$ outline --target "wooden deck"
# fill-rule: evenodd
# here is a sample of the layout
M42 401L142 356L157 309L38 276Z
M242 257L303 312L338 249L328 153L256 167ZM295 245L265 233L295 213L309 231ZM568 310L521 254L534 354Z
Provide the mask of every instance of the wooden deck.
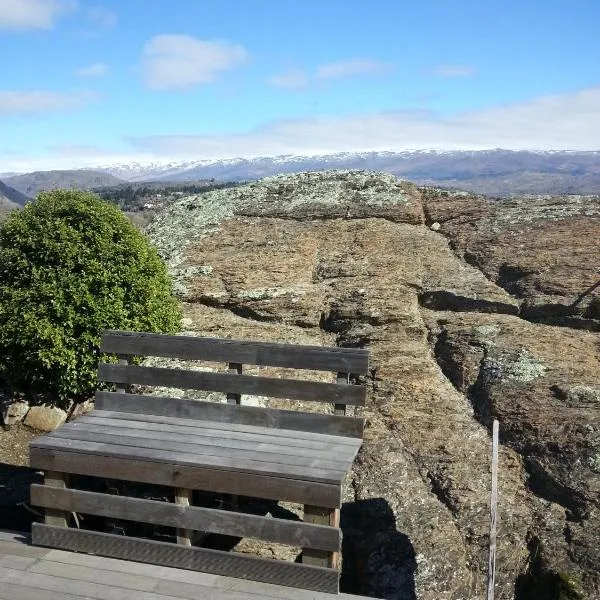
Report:
M0 600L173 600L177 599L230 600L365 600L365 597L345 594L336 595L273 585L179 569L31 546L28 533L0 531Z

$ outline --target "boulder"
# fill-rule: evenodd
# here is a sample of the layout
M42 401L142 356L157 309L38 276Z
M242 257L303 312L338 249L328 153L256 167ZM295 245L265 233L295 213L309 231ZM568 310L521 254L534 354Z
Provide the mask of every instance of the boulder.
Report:
M34 406L29 410L23 424L37 430L47 432L52 431L64 423L67 418L67 412L62 409L52 406Z
M9 427L15 424L22 422L30 409L29 404L25 401L20 400L2 405L2 421L5 426Z

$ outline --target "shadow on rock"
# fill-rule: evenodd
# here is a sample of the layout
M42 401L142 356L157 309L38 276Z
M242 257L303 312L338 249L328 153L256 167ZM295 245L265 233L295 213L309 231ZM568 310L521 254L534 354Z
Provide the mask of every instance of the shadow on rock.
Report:
M360 594L392 600L416 600L415 584L414 577L417 567L414 548L408 536L398 531L394 514L386 500L380 497L344 504L341 511L341 526L343 534L342 552L343 558L342 572L340 584L342 592Z
M530 559L528 568L525 573L520 574L515 581L515 600L585 600L586 596L582 590L581 582L579 574L563 571L557 571L549 566L544 546L537 537L532 537L527 544L530 552Z

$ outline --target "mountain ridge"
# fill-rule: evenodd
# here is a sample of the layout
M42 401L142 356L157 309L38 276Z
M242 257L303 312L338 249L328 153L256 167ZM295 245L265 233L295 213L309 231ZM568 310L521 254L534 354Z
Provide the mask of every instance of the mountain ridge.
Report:
M84 188L103 187L124 182L176 182L208 180L239 182L257 180L267 176L334 169L355 169L384 172L423 185L463 190L498 197L532 194L554 194L559 195L600 193L600 150L579 151L575 150L446 150L425 149L395 152L391 151L345 152L310 156L289 154L252 158L134 161L109 164L97 164L87 168L62 171L41 171L4 178L5 182L25 194L33 195L41 190L59 186L68 187L74 184Z
M234 181L248 181L279 174L327 170L332 168L383 171L419 184L454 188L495 196L526 194L592 194L600 192L600 151L551 150L547 151L512 151L499 149L478 151L448 151L431 149L397 152L346 152L313 156L285 155L249 159L239 158L212 160L156 162L150 164L136 163L102 166L96 168L130 181L159 180L182 181L198 179L212 179Z

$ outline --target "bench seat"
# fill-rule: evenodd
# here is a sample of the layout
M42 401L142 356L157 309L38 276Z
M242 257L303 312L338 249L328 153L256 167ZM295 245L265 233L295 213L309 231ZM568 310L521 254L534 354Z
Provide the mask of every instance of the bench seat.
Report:
M34 440L30 447L32 467L39 469L90 475L249 496L273 500L286 500L334 507L339 505L342 483L361 445L361 439L316 433L210 421L100 410L99 409Z

